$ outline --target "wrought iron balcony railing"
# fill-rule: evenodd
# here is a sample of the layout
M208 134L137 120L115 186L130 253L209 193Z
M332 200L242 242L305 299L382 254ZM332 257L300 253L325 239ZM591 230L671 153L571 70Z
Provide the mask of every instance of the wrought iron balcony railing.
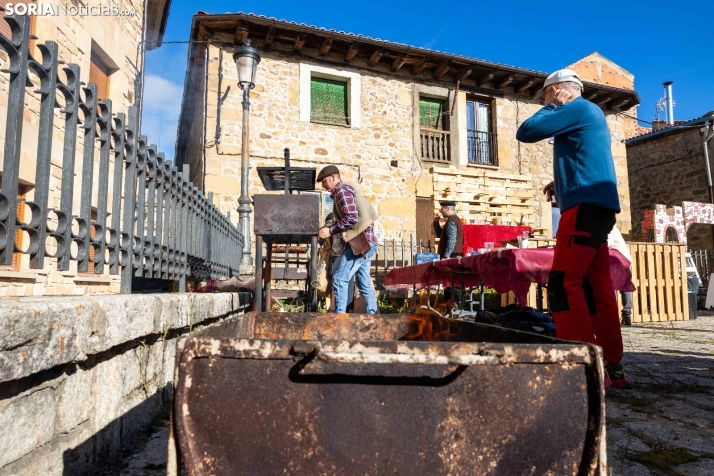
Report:
M469 164L482 165L498 166L497 153L497 135L493 133L484 132L472 130L468 130L468 156Z

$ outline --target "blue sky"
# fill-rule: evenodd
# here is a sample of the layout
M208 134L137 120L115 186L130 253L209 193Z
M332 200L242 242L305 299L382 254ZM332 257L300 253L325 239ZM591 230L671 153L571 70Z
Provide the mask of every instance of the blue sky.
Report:
M654 120L655 104L663 95L662 82L674 81L675 120L691 119L714 109L714 55L712 51L714 20L714 10L708 2L634 1L499 1L439 2L419 0L402 1L366 0L334 3L287 0L229 2L218 0L191 1L173 0L164 39L168 41L186 41L189 37L192 16L199 10L211 13L246 12L340 30L545 72L561 68L596 50L635 75L635 88L643 101L637 111L640 118L649 121ZM166 44L147 54L143 132L166 153L167 158L173 158L177 124L185 74L188 44Z

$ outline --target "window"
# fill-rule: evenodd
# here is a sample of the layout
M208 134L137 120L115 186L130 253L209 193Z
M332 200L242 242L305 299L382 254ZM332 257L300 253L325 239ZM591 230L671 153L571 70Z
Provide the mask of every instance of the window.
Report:
M311 77L310 104L310 121L314 122L337 125L349 125L348 106L348 86L347 82L317 77Z
M25 223L25 211L26 207L24 203L26 199L27 193L31 187L22 185L19 185L18 192L17 215L17 220L22 223ZM1 269L12 271L21 271L21 262L22 252L14 252L12 258L12 265L3 265ZM18 249L22 249L23 245L23 236L25 233L17 229L15 242Z
M468 159L470 164L498 166L496 151L497 149L496 135L491 132L490 121L491 109L489 104L470 100L466 102L467 110L467 125Z
M668 227L666 230L665 242L668 243L679 243L678 235L677 234L676 230L672 227Z
M301 62L300 69L299 103L300 115L300 122L336 125L357 129L361 128L361 78L359 73L341 69L319 66Z
M110 78L111 70L101 58L97 54L93 52L90 60L89 81L95 83L97 86L97 97L100 99L108 99L110 96Z
M421 97L419 100L420 128L425 129L444 130L445 121L444 120L445 100L440 99L426 98Z
M446 110L447 100L428 97L419 97L419 119L421 151L421 158L425 160L443 162L450 162L450 137L448 120L449 116Z
M94 263L95 251L93 247L88 240L88 252L89 256L88 263L88 268L86 272L81 272L78 274L84 275L89 274L94 275ZM90 215L90 222L96 223L97 219L97 211L93 206ZM90 237L92 240L96 239L96 231L94 227L89 222L89 229L88 227Z

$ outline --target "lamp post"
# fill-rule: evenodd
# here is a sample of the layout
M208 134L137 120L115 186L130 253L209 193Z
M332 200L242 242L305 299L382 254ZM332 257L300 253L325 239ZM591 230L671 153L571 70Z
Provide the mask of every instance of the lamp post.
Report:
M251 45L250 39L246 39L242 46L236 46L233 53L233 58L236 63L238 74L238 83L243 92L242 144L241 159L241 190L239 200L239 225L244 238L243 252L241 264L252 265L253 261L251 253L250 224L251 200L248 194L249 172L249 91L254 87L256 70L261 58L257 49Z

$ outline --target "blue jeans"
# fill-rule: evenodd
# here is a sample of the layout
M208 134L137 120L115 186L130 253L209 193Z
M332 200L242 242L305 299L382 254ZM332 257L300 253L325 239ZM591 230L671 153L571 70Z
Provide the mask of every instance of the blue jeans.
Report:
M333 283L332 283L335 300L334 313L346 313L348 284L352 276L356 276L356 285L366 302L368 314L376 314L377 310L377 304L374 290L372 286L370 274L371 259L376 254L376 244L370 244L371 249L365 256L355 257L350 247L346 245L344 253L335 260L333 267Z

